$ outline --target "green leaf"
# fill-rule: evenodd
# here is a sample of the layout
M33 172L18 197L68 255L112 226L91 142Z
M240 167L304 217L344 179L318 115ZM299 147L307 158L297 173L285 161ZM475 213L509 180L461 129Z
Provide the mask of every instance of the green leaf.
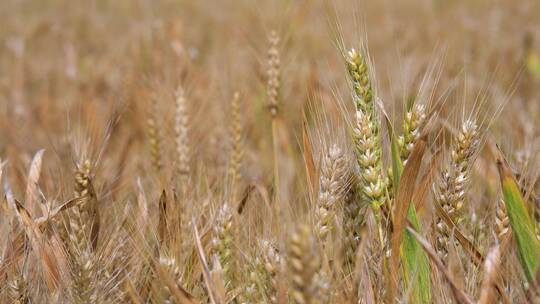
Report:
M530 217L516 181L509 167L504 159L500 158L497 162L501 183L505 204L510 222L514 239L515 239L518 249L520 262L527 278L532 283L535 278L536 272L539 268L540 262L540 243L536 237L534 224Z
M429 261L424 251L413 235L407 230L405 230L401 251L405 282L407 286L412 286L409 284L414 284L412 287L412 303L431 303L431 274ZM420 227L413 204L410 204L407 217L409 221L416 230L420 232Z

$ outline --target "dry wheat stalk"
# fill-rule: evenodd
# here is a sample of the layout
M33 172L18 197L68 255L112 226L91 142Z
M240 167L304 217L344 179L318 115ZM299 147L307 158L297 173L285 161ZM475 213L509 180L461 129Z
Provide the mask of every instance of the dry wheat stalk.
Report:
M496 286L499 274L500 260L501 254L499 245L498 245L489 251L484 263L484 278L482 284L481 290L481 294L479 299L478 304L483 304L494 303L497 293Z
M188 236L192 234L191 225L190 227L191 208L189 208L187 199L183 197L179 197L175 194L175 200L178 207L179 219L178 228L180 237L176 240L180 242L179 248L182 255L179 257L178 264L186 264L190 256L192 242L190 238L180 236Z
M21 274L17 274L15 278L11 280L7 283L7 287L8 295L12 304L26 304L31 303L28 292L29 294L27 283L27 279Z

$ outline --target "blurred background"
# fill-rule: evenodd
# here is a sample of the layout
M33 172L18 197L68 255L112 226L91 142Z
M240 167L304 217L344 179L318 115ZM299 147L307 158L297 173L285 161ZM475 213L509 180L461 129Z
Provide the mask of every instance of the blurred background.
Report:
M486 113L494 113L504 102L508 103L492 128L497 141L514 151L532 143L538 136L540 102L540 2L535 0L523 1L443 1L439 0L391 1L277 1L226 0L220 1L149 0L81 1L59 0L28 1L22 0L1 0L0 5L0 157L9 159L15 169L9 172L24 185L23 173L36 149L46 148L48 174L66 180L60 175L71 174L74 157L90 144L94 158L103 155L99 171L106 176L110 165L128 157L133 161L123 164L124 174L140 175L149 165L146 147L146 121L152 100L158 103L158 117L166 141L172 141L174 118L174 90L181 84L187 91L194 166L224 170L229 143L227 132L229 105L234 91L240 91L245 135L246 178L268 182L271 176L272 157L270 123L265 101L266 67L269 31L276 30L280 38L282 85L281 112L287 131L284 147L291 160L287 167L299 166L299 139L304 111L315 108L329 116L338 116L341 108L336 101L348 101L349 96L341 48L366 46L373 62L379 96L389 112L401 115L403 101L415 94L426 71L432 66L441 73L436 95L448 94L445 117L459 116L464 108L473 108L481 95ZM124 180L115 173L111 180L121 185L132 183L133 179ZM56 179L42 179L57 191L62 191L50 183Z

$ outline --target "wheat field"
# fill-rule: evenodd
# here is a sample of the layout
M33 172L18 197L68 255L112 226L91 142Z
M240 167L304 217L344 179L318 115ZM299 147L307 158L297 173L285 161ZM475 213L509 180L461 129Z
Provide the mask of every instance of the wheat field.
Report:
M153 0L1 0L0 11L0 303L210 303L214 304L285 303L540 303L540 1L458 0L353 1L339 0L219 0L213 1Z

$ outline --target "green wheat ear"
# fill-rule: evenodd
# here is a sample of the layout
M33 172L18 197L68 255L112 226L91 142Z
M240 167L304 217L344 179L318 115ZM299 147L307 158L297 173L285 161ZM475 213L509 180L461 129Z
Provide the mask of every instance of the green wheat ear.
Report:
M513 236L517 244L521 264L526 276L529 281L534 281L538 269L540 264L540 242L536 237L534 224L528 212L516 181L510 169L504 159L499 159L497 163L505 204L508 215Z

